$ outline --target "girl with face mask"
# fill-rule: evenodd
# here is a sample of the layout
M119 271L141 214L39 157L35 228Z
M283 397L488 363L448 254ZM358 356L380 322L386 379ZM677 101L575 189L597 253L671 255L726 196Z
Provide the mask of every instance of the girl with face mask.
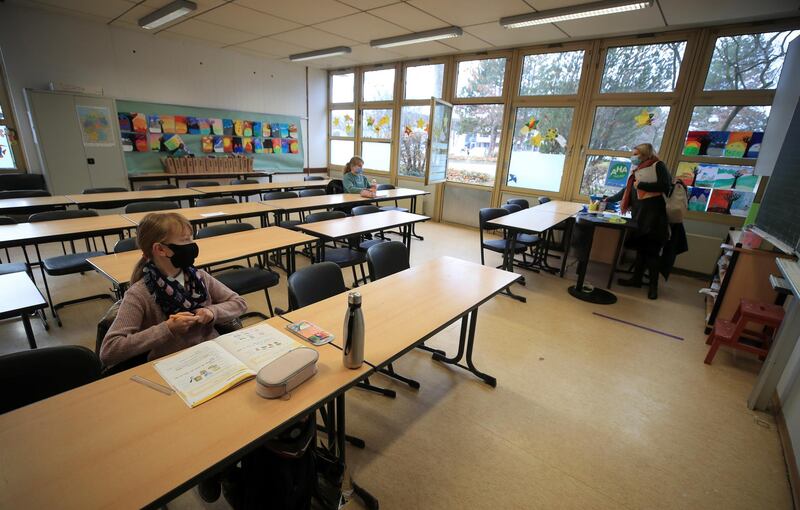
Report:
M370 188L370 184L367 178L363 173L363 168L364 162L359 156L355 156L345 165L343 179L343 186L346 193L360 193L362 190Z
M120 305L118 313L103 342L99 357L105 366L109 367L143 353L148 353L148 359L156 359L218 336L213 323L226 323L243 314L247 308L246 301L204 271L193 267L199 247L193 242L191 225L184 217L176 213L150 213L142 220L137 229L137 243L142 251L142 257L135 267L131 280L131 284Z

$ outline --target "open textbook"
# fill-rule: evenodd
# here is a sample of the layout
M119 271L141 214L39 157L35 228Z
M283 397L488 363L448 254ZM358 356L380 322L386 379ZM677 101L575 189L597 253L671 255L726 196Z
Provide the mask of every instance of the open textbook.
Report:
M302 347L298 342L268 324L261 324L256 326L239 330L199 344L154 363L154 367L159 374L180 396L189 407L195 407L209 400L242 382L254 377L262 367L292 350Z

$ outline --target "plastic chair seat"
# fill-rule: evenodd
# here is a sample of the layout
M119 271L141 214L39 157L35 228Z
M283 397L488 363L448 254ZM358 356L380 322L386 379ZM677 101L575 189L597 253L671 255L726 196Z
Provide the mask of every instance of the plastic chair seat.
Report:
M280 227L292 230L298 230L296 227L304 222L300 220L282 220L279 224Z
M26 272L26 264L21 262L10 263L0 264L0 275L9 274L19 272Z
M519 233L516 240L519 243L529 246L538 244L541 240L539 236L531 234Z
M375 245L380 244L384 242L388 242L387 240L383 239L369 239L371 240L366 240L360 243L359 245L359 249L365 251L366 251L371 247Z
M327 262L332 262L343 268L364 263L366 261L366 257L364 253L359 251L348 248L325 248L325 255L324 260Z
M241 268L217 273L213 276L230 289L238 294L242 295L264 290L265 289L277 285L279 281L279 275L272 271L260 268Z
M409 212L409 209L407 208L396 206L384 206L380 207L381 212L382 211L394 211L405 212Z
M505 252L507 243L505 239L498 239L494 240L483 241L483 248L492 251L501 253ZM521 244L517 241L518 242L514 242L513 249L514 253L518 254L526 252L528 246Z
M47 258L42 261L43 266L46 272L51 275L66 275L81 272L91 272L94 268L87 261L87 259L106 255L106 253L101 251L94 251L90 252L83 252Z

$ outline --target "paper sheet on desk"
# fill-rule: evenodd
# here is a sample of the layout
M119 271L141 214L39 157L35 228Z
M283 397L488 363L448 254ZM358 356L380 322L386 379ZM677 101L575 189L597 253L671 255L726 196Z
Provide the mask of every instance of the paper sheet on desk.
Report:
M223 212L212 212L208 213L201 213L200 216L204 218L220 216L224 216L226 214Z

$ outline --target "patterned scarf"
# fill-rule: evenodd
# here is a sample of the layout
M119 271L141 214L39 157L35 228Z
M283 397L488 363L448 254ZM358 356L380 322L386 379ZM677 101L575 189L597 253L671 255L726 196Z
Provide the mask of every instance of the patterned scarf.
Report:
M631 208L631 196L634 189L635 173L640 169L653 165L659 161L657 157L651 157L650 159L640 162L634 171L630 174L626 183L626 187L620 205L621 212L624 214ZM637 191L637 198L642 198L641 194Z
M187 281L185 286L178 281L170 279L164 276L152 261L148 261L143 267L143 278L146 286L163 312L168 316L181 312L189 311L190 312L200 308L207 298L207 290L194 267L189 267L183 270Z

